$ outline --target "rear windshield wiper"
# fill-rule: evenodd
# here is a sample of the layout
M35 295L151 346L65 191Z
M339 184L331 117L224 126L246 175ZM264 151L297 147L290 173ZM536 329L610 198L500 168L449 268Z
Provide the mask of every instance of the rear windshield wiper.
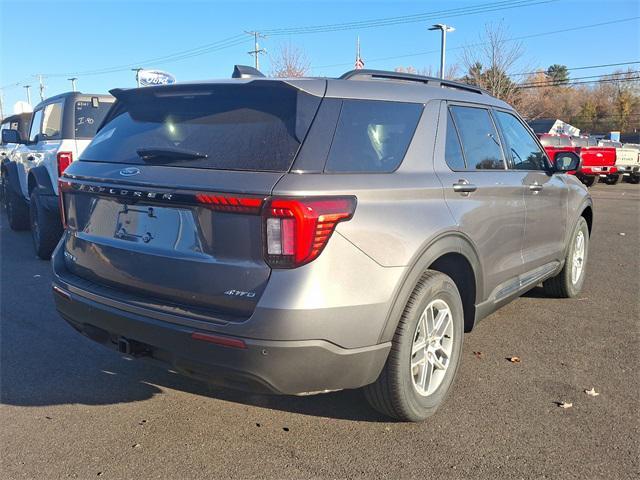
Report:
M135 151L143 161L151 161L159 159L174 160L194 160L206 158L209 155L190 150L171 147L150 147L146 148L140 148Z

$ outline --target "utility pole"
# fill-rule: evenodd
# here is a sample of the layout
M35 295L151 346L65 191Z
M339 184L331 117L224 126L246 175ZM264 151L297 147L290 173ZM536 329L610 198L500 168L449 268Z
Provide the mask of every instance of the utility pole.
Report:
M72 91L75 92L76 90L76 83L77 77L71 77L73 78L68 78L69 81L71 81L72 87Z
M140 87L140 85L139 72L144 69L140 67L136 68L130 69L135 72L136 83L138 88Z
M260 48L258 41L259 38L266 38L266 36L261 34L256 31L245 31L245 33L254 37L254 50L247 52L250 55L254 56L254 64L256 69L259 70L259 55L266 53L266 49Z
M30 91L31 85L24 85L23 87L26 89L27 101L28 104L31 105L31 98Z
M446 41L446 33L455 31L454 27L443 24L434 24L428 29L433 31L436 30L441 30L441 50L440 69L440 73L439 75L441 79L444 79L445 73L445 63Z
M41 101L44 101L45 97L44 95L45 87L43 80L43 76L44 75L40 74L38 75L37 75L39 83L39 89L40 97Z

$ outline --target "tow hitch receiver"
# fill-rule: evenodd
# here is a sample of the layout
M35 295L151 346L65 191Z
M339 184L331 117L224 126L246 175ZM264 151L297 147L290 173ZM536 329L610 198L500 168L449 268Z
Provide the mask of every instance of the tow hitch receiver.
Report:
M151 348L147 345L143 343L128 339L124 337L118 337L117 342L118 351L123 354L128 355L134 357L138 357L147 356L151 355Z

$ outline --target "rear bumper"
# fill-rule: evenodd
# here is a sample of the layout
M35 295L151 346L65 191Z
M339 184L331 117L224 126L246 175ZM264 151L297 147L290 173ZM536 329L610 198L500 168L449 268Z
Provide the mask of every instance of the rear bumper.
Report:
M618 169L614 166L583 166L580 171L580 174L587 175L594 175L598 176L601 175L616 174Z
M634 165L625 166L627 165L623 166L617 166L618 172L619 173L626 175L635 174L639 174L640 172L640 166Z
M283 394L304 394L359 387L375 382L382 369L390 348L390 342L359 348L343 348L324 340L265 340L239 336L230 336L207 330L177 324L148 316L113 307L108 300L101 301L99 295L70 284L56 272L56 264L60 265L61 248L54 253L54 297L57 310L71 326L93 340L107 347L132 355L157 360L184 374L234 389ZM192 338L194 334L204 334L205 340ZM214 335L214 344L206 335ZM220 345L227 342L233 346Z

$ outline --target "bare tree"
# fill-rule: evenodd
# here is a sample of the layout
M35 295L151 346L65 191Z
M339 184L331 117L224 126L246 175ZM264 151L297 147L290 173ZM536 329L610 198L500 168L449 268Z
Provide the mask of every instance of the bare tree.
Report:
M289 43L280 46L276 54L270 57L271 65L271 76L281 78L302 77L307 75L310 70L310 62L303 50Z
M394 71L403 73L407 73L423 75L425 76L434 77L438 75L438 72L434 72L433 68L431 66L419 69L417 69L410 65L405 67L403 66L394 67ZM445 75L445 79L450 80L454 80L459 77L459 66L456 64L452 64L446 67Z
M523 55L524 50L521 42L513 42L508 39L508 31L502 22L496 25L490 24L485 25L485 31L478 44L469 45L465 47L462 57L462 63L467 72L464 80L488 90L491 94L508 102L513 102L517 95L517 85L509 78L509 72Z

